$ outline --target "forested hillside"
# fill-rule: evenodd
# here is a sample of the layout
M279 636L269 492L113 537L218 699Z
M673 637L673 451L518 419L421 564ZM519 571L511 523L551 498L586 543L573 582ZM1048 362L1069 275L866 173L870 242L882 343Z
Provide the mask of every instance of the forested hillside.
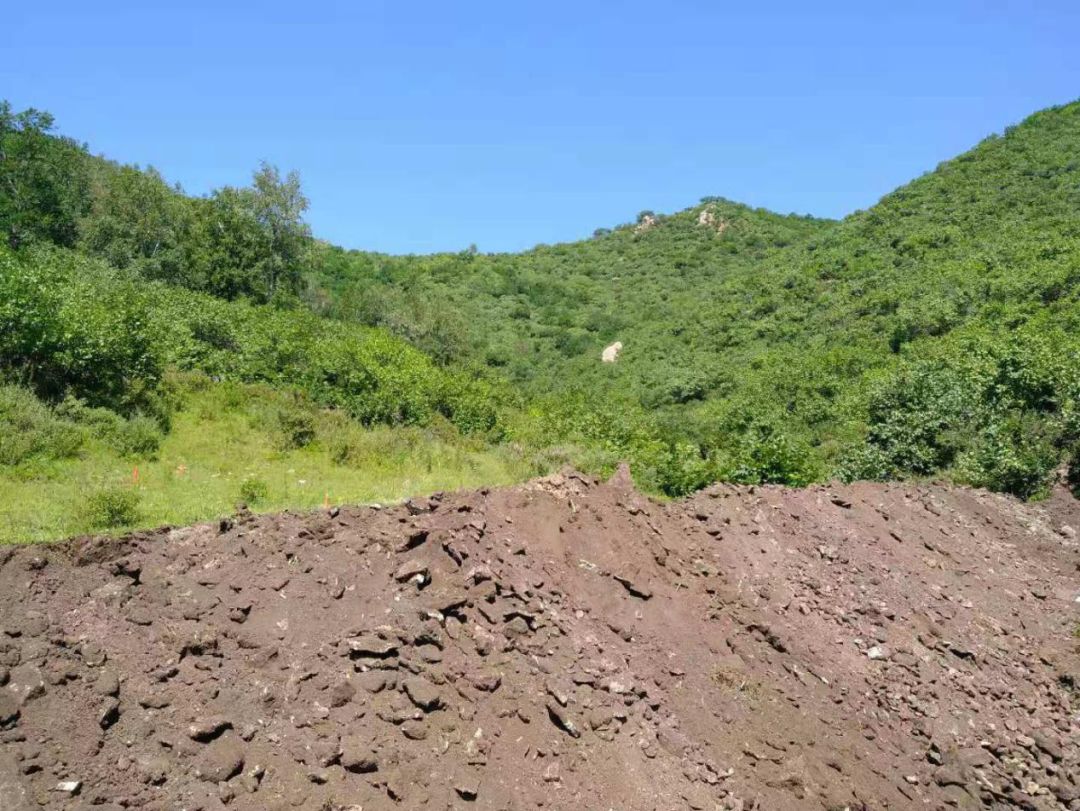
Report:
M622 338L629 347L621 370L633 369L648 405L687 399L710 388L716 359L711 350L679 375L667 356L673 344L691 345L682 336L707 325L695 323L703 304L715 295L719 285L737 270L753 271L781 249L826 231L831 221L776 214L717 199L667 218L643 211L636 225L598 231L592 240L540 247L522 254L480 254L476 252L398 257L346 251L323 245L314 257L316 287L325 291L313 300L329 314L389 327L445 360L480 359L485 365L505 371L515 383L533 383L538 391L558 383L570 365L604 386L604 372L595 362L604 343Z
M82 144L53 134L51 117L33 110L17 114L0 106L0 216L6 241L0 247L0 493L0 538L36 537L145 521L192 521L241 501L264 507L319 503L332 491L337 498L403 497L422 479L435 487L512 480L533 470L495 447L507 430L506 411L516 407L514 393L494 377L435 362L405 341L382 330L316 316L298 298L314 244L302 216L306 206L296 175L282 178L274 167L260 166L249 188L222 188L200 199L167 185L158 173L94 158ZM357 483L353 470L361 464L382 474ZM205 435L226 439L215 446L203 445ZM162 479L150 486L148 469Z
M627 458L644 487L675 496L717 479L800 484L833 476L880 479L939 476L1032 497L1045 491L1056 471L1076 457L1080 430L1080 103L1042 111L840 222L756 210L716 197L673 216L642 212L634 223L597 231L592 239L512 254L383 255L342 250L312 238L299 177L262 163L246 188L224 187L198 198L170 185L154 170L112 163L56 131L48 114L0 106L0 471L9 494L46 493L61 482L102 497L82 522L40 525L43 534L173 517L155 508L142 511L116 477L133 466L157 464L180 494L190 467L180 437L257 433L267 452L231 468L204 446L207 490L190 490L219 510L232 498L276 506L312 502L379 456L375 436L401 464L390 474L408 482L421 446L443 449L425 459L426 481L468 484L527 475L567 462L602 472ZM296 466L301 456L319 470L319 483L298 496ZM618 340L624 345L616 363L601 363L601 349Z
M532 397L573 404L574 413L547 423L557 434L596 436L595 427L580 418L583 408L636 420L638 408L682 449L660 478L675 491L714 477L799 482L833 474L877 478L948 472L962 480L1029 495L1039 492L1075 441L1077 284L1080 279L1080 105L1072 104L1038 113L839 223L782 216L714 199L668 218L643 212L638 221L579 244L544 246L520 255L455 254L430 257L389 257L324 248L316 256L315 304L330 313L388 327L444 359L469 360L507 371ZM600 364L600 348L616 339L626 344L617 364Z

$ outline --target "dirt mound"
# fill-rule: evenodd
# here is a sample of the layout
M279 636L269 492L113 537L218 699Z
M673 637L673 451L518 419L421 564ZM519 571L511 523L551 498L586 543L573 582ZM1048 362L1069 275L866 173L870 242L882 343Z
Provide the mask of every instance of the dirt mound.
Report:
M625 476L608 485L570 472L509 489L432 496L389 509L361 508L268 516L243 514L217 524L140 534L121 540L0 551L0 808L118 809L635 809L1080 808L1080 603L1077 504L1064 495L1041 506L967 490L868 485L805 489L717 487L682 502L661 505L635 492Z

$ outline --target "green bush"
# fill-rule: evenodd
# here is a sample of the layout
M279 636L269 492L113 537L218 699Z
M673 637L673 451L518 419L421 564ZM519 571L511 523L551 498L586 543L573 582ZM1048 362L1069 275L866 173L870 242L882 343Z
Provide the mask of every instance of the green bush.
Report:
M77 454L84 443L85 433L80 427L57 414L25 388L9 385L0 385L0 465L14 466L33 458L52 459L68 458Z
M68 397L56 407L56 413L68 420L85 428L89 435L125 456L154 459L165 436L159 421L147 415L137 413L128 419L115 412L103 407L92 407L74 397Z
M640 463L638 467L643 484L649 484L651 479L654 486L666 495L676 497L685 495L701 488L715 480L715 473L711 465L702 455L699 447L692 443L672 443L661 456L643 470Z
M1065 482L1075 497L1080 498L1080 444L1074 444L1069 450L1068 457L1069 461L1066 470L1066 475Z
M146 290L131 279L67 252L43 249L22 251L18 256L0 248L0 373L26 382L41 398L56 402L68 394L122 412L131 412L142 406L141 397L157 387L162 371L156 338L150 326L150 313Z
M150 417L138 413L133 417L124 421L114 441L114 446L126 456L148 459L155 459L161 444L164 439L164 435L157 421Z
M773 426L760 423L741 439L740 446L729 467L723 471L722 478L749 484L781 484L793 486L803 486L819 479L821 474L810 449L806 444L790 437Z
M102 487L88 494L82 509L82 516L86 524L93 529L108 530L132 526L139 520L139 510L140 496L138 491L130 486L115 485Z
M269 487L266 482L256 477L246 477L241 481L239 489L239 498L242 503L249 505L255 505L263 501L268 497L269 491Z
M879 382L868 397L866 444L853 447L838 471L847 480L858 478L886 479L946 472L963 482L1030 498L1046 494L1059 466L1076 445L1079 427L1077 393L1080 388L1080 340L1061 331L1030 327L1005 336L981 332L960 335L939 345L934 353L909 360Z
M330 445L330 456L334 463L341 466L355 466L362 453L362 446L351 436L347 434L342 436L338 436L333 439Z
M273 409L273 433L276 441L283 450L290 450L306 447L314 441L315 435L315 417L311 410L296 406L279 406Z

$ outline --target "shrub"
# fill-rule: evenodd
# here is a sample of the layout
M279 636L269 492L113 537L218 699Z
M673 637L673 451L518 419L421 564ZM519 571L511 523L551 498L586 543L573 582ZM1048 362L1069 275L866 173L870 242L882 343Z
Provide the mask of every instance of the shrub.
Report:
M241 481L239 489L239 497L241 502L249 505L253 505L265 500L268 496L269 492L269 488L266 482L256 477L247 477Z
M1080 447L1073 449L1066 473L1066 481L1074 496L1080 499Z
M145 290L128 277L67 252L40 249L16 254L0 250L0 370L24 380L41 398L55 402L69 393L90 403L125 412L135 411L141 404L138 396L157 387L162 370Z
M140 497L138 491L129 486L113 485L99 488L88 496L83 507L83 519L90 528L107 530L131 526L139 520L139 505Z
M441 414L462 432L466 434L487 434L492 440L502 438L503 434L496 405L500 399L494 388L482 381L466 379L462 374L448 380L442 394ZM436 419L432 422L437 425L440 419Z
M278 445L284 450L291 450L306 447L316 438L316 423L315 416L311 410L306 410L299 406L291 405L274 408L273 419L274 433Z
M557 445L545 448L530 454L527 458L527 462L533 474L538 476L547 475L564 467L580 464L581 452L580 448Z
M162 428L157 420L147 415L137 413L128 420L108 408L88 406L82 401L69 396L56 407L56 413L86 429L86 432L125 456L147 458L155 458L164 436Z
M811 449L804 443L789 436L771 425L763 424L754 426L743 438L732 468L726 472L725 478L748 484L782 484L792 486L803 486L818 479L820 475Z
M958 459L956 478L971 485L1009 493L1028 499L1046 495L1052 483L1060 455L1041 422L1031 414L1003 419L988 426L981 436Z
M17 465L32 458L59 459L74 456L83 445L85 434L79 427L64 419L35 397L30 391L18 386L0 386L0 465Z
M362 452L360 443L350 434L346 434L341 436L336 436L331 443L330 452L331 458L335 464L342 466L355 466L355 462L360 456Z
M139 414L123 422L115 439L115 448L127 456L151 459L155 458L165 435L155 419Z
M1045 495L1066 452L1078 439L1077 396L1080 373L1074 342L1067 336L1029 328L1006 337L976 334L938 347L935 353L907 361L873 387L867 399L868 426L864 444L851 450L838 469L842 478L889 479L945 472L966 483L1029 498Z
M705 486L716 478L707 460L701 454L699 447L691 443L674 443L659 458L655 466L656 486L667 495L676 497L685 495Z

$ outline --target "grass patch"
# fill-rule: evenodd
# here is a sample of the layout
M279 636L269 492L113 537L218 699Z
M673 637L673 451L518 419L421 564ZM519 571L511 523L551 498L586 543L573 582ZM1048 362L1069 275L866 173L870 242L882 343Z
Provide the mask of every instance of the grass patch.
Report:
M327 499L332 503L390 503L429 492L520 482L536 472L535 466L508 445L495 446L461 436L452 426L363 428L340 414L316 409L267 387L212 384L202 379L180 381L179 410L172 416L171 429L152 452L142 456L122 452L105 442L88 442L75 457L40 461L31 470L0 467L0 543L41 542L109 529L181 525L231 514L241 500L261 511L318 507ZM279 405L289 420L264 419L269 403ZM295 448L297 424L301 424L304 444Z

